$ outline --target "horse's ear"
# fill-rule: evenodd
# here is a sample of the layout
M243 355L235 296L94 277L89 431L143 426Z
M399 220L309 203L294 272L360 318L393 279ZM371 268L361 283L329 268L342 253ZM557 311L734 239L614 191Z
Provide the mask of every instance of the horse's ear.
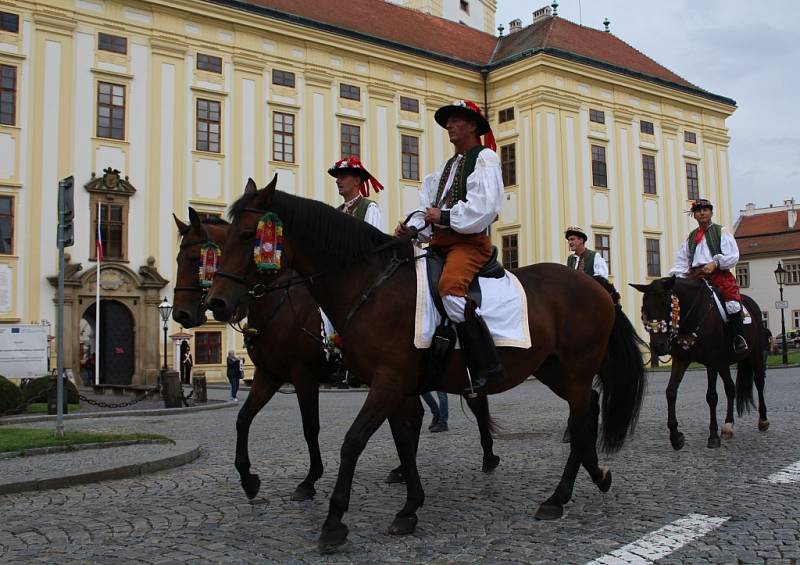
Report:
M173 213L173 217L177 227L181 236L185 235L189 230L189 226L183 222Z
M244 192L245 194L254 193L258 190L257 186L255 182L252 178L248 178L248 179Z
M640 292L645 293L649 285L630 283L629 284L629 285Z
M260 192L260 202L263 207L268 208L271 206L274 195L276 190L277 178L277 173L275 173L272 179L268 185L263 188Z
M269 193L274 193L275 189L276 189L277 179L277 173L275 173L272 180L270 182L265 188Z
M206 226L202 222L197 212L191 207L189 207L189 216L191 227L196 231L201 234L208 240L208 236Z

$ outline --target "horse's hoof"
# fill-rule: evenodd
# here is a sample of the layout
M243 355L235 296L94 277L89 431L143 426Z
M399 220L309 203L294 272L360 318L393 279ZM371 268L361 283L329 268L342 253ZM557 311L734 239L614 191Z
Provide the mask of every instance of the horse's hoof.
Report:
M682 449L685 444L685 438L683 433L679 432L675 434L670 436L671 446L672 444L673 449L677 451Z
M721 428L720 434L722 438L726 439L730 439L734 437L735 433L734 425L730 423L725 423Z
M320 553L325 554L336 552L338 548L346 542L349 531L348 527L345 524L341 523L331 530L323 528L323 530L318 542L318 549Z
M242 479L241 483L244 490L248 499L252 499L256 497L260 490L261 482L259 476L255 474L251 474L243 478Z
M316 491L313 486L307 485L301 483L301 484L297 486L295 490L291 496L291 501L304 501L313 499L316 493Z
M390 484L405 483L405 476L403 472L399 467L390 471L385 481L385 482Z
M610 469L606 468L601 468L603 474L600 479L596 484L601 492L604 493L608 492L611 486L612 482L612 475Z
M715 436L711 437L710 436L707 443L707 447L712 449L715 448L719 448L721 445L721 441L719 437Z
M759 419L758 424L758 429L763 432L768 430L770 425L770 423L768 419Z
M414 514L410 516L396 516L393 522L390 526L388 532L391 535L408 535L414 532L417 524L418 519L416 515Z
M536 512L535 517L538 520L555 520L561 518L563 515L563 506L557 505L542 504Z
M485 456L483 460L482 471L486 473L493 471L499 464L500 460L499 456L493 454L490 456L486 457Z

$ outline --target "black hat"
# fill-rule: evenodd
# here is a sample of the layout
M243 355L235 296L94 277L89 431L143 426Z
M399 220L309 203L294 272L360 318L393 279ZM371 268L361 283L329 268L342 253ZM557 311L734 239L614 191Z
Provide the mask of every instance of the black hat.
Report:
M583 238L584 243L589 239L583 228L576 226L569 226L565 232L565 237L567 240L570 236L574 235Z
M450 116L455 113L467 114L478 123L477 135L481 136L492 130L489 123L484 116L482 111L474 102L467 100L457 100L448 105L441 107L435 112L434 119L441 127L446 128L447 121Z
M699 209L708 208L713 211L713 205L709 200L705 199L697 199L693 201L690 211L693 213Z

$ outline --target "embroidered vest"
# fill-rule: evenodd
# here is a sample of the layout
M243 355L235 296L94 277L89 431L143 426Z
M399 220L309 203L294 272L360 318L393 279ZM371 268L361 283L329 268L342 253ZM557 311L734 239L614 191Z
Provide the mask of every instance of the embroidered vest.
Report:
M366 213L369 206L373 201L365 197L361 197L357 202L354 208L350 214L363 222L365 219ZM337 209L344 212L344 204L341 204Z
M459 201L467 201L467 179L474 170L478 156L485 147L481 145L477 145L468 151L460 161L457 166L452 185L447 195L444 203L440 203L448 179L452 168L457 158L457 154L448 160L443 169L435 199L431 204L432 207L451 208Z
M717 224L712 223L705 232L704 236L708 247L712 255L712 257L721 254L721 240L722 226ZM697 246L695 239L699 228L695 228L689 235L687 240L689 253L689 265L693 264L695 254Z
M586 248L583 255L584 264L583 265L583 271L590 276L594 276L594 262L596 251ZM568 257L567 264L568 268L576 269L576 264L580 258L574 254Z

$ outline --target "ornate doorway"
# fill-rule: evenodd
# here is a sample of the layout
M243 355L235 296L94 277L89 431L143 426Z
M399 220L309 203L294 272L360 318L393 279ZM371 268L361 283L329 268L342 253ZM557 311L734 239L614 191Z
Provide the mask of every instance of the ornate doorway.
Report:
M115 300L100 300L100 331L99 360L99 375L102 384L117 384L128 385L132 383L135 367L135 323L133 317L125 305ZM94 329L96 304L92 304L87 309L84 317Z

